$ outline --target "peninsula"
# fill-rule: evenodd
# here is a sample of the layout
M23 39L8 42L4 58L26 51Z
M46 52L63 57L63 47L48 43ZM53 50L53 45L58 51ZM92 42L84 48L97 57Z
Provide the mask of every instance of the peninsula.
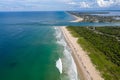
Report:
M72 55L76 64L81 80L118 80L120 79L119 75L120 75L120 56L120 27L118 26L110 27L84 27L68 26L61 26L60 28L66 40L72 51ZM77 17L76 18L75 22L78 22L83 20L83 18L79 17L75 15L73 15Z

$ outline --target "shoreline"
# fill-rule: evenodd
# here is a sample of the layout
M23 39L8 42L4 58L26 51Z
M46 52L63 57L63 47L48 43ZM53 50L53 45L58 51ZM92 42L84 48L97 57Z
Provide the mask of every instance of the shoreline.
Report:
M66 29L66 26L61 26L60 29L62 31L63 35L64 36L67 43L71 49L72 51L72 55L74 60L76 64L77 70L80 77L80 80L104 80L101 76L99 72L95 69L95 67L91 61L88 55L81 47L77 42L78 38L73 37L70 32Z
M83 18L79 17L75 15L71 14L72 16L76 18L77 19L69 22L79 22L83 21Z

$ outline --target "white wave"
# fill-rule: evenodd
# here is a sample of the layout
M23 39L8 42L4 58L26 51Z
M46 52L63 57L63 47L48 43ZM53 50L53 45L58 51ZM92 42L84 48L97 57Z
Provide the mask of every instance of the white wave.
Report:
M67 80L75 80L79 80L77 70L76 65L71 54L72 53L68 45L67 44L65 39L59 27L55 27L56 32L55 35L57 39L57 43L62 46L63 46L63 49L64 47L62 62L63 60L62 66L63 64L63 70L64 74L68 75L64 77L68 77ZM67 79L62 78L62 80L66 80Z
M62 62L60 58L56 61L56 66L61 74L62 74Z
M63 60L65 65L67 65L66 69L67 68L68 68L67 71L68 74L70 78L70 80L78 80L78 75L76 65L71 54L71 50L70 52L68 47L68 50L66 47L64 50L64 58L65 56L64 60Z

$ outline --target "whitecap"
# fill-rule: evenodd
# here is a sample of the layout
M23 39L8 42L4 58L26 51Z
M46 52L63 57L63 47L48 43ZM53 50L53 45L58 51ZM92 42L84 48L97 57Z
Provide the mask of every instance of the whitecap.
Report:
M56 61L56 66L61 74L62 74L62 62L60 58Z
M60 59L55 63L58 64L58 67L57 67L59 70L60 72L62 69L63 73L64 74L65 74L63 79L63 75L61 78L62 80L66 80L66 76L67 78L67 80L79 80L77 70L77 68L73 58L71 54L72 54L72 52L66 41L62 32L59 27L55 27L55 32L56 30L55 34L57 41L58 44L62 46L63 46L64 50L63 51L63 55L62 59L63 63L61 61L61 59ZM60 65L60 64L62 64L62 68Z

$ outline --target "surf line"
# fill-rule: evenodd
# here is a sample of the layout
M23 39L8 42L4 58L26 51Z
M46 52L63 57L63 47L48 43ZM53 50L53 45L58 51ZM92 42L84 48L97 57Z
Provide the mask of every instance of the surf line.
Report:
M58 69L61 75L62 73L62 61L60 57L56 62L56 66Z

